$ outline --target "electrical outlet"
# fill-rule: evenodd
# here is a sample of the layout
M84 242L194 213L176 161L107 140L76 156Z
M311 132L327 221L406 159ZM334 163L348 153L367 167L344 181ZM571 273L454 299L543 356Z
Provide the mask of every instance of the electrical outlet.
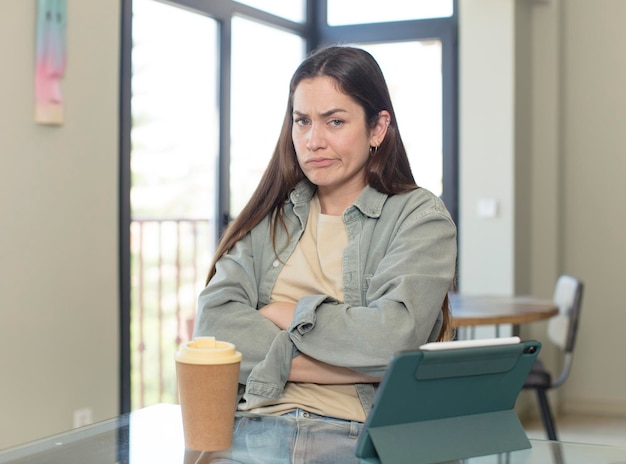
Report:
M73 414L73 427L76 428L88 425L93 423L93 413L91 408L88 407L75 410Z

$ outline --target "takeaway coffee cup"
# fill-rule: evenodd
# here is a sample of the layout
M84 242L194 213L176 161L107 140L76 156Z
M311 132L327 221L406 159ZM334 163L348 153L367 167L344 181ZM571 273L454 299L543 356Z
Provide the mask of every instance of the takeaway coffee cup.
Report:
M240 364L242 356L231 342L216 341L214 337L197 337L183 344L175 355L180 405L181 405L185 445L187 449L203 451L217 451L231 447Z

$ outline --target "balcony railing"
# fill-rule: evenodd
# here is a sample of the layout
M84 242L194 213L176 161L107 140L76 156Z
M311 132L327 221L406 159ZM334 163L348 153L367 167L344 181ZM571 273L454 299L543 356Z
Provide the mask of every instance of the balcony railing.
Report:
M197 296L203 287L215 244L214 223L208 220L179 218L169 219L136 219L131 220L131 392L132 408L136 409L161 402L176 402L177 396L174 355L180 344L189 339L192 329L191 325L196 311Z

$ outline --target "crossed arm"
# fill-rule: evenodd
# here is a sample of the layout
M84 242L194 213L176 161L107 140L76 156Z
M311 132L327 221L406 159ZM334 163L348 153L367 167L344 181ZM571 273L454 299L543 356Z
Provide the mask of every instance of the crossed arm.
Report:
M300 354L292 360L289 381L314 383L323 384L338 384L371 383L380 382L379 378L371 377L347 368L336 366L322 362L304 354ZM285 330L289 327L294 317L296 304L288 302L274 302L267 305L259 310L262 316L273 322L280 329Z

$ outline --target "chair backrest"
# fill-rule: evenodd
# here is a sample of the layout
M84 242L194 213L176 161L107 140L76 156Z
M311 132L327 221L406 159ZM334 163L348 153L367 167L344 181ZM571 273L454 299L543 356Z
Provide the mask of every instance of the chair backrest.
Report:
M580 280L568 275L561 275L558 279L555 287L554 298L554 302L559 306L559 314L548 321L548 336L551 341L558 346L566 353L572 353L574 348L580 315L583 291L583 284Z

